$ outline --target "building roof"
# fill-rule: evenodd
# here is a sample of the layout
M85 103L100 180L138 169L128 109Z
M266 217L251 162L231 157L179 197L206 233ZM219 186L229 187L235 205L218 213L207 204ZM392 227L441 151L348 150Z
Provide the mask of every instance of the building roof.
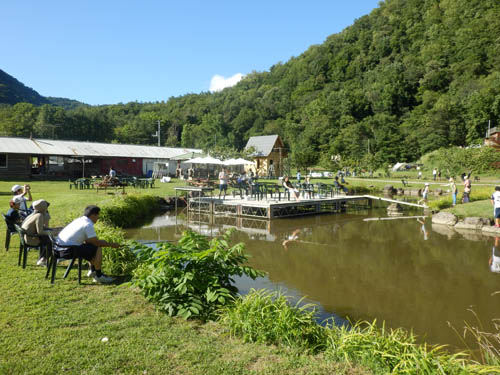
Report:
M256 152L251 156L262 157L267 157L271 153L276 142L278 138L278 135L269 135L267 136L258 136L250 137L245 148L255 147Z
M171 158L173 160L179 161L188 160L192 159L198 156L200 156L203 154L200 152L188 152L188 153L177 155L176 156Z
M85 157L121 157L144 158L150 158L154 159L158 158L167 159L190 152L202 152L198 149L193 149L166 147L135 145L113 144L70 141L39 139L0 137L0 153L8 153L38 155Z

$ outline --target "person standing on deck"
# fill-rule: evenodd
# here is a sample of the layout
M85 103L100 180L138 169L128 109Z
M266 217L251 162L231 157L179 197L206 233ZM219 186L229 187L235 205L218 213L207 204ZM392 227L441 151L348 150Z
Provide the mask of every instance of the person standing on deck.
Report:
M494 208L495 227L500 228L500 186L496 186L494 192L491 197L491 203L493 204Z
M223 199L225 199L227 190L227 174L225 169L223 168L220 172L218 178L219 176L219 199L220 199L222 191L224 191Z

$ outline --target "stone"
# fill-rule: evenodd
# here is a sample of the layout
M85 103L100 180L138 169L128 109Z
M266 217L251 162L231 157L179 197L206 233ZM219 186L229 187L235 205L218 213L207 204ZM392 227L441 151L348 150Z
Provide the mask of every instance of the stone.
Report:
M457 217L453 214L448 212L444 212L442 211L432 216L432 223L439 224L454 226L457 222L458 221Z
M496 236L500 236L500 228L493 226L483 226L482 229L482 231L484 234Z
M464 219L464 223L471 225L475 225L479 227L481 227L485 225L490 225L490 221L488 218L478 217L468 217Z

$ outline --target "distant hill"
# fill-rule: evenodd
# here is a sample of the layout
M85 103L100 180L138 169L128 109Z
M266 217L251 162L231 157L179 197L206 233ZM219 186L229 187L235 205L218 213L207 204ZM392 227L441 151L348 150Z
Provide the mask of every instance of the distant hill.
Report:
M0 103L13 105L20 102L24 102L31 103L35 105L50 104L50 101L31 88L26 86L15 78L0 69Z
M0 69L0 104L6 104L13 105L22 102L30 103L36 105L50 104L62 107L65 109L73 109L86 104L75 100L65 98L53 97L45 97L41 95L36 91L31 88L26 86L15 78Z
M81 106L88 106L88 104L75 100L66 98L54 97L45 97L50 103L50 104L62 107L67 110L74 109Z

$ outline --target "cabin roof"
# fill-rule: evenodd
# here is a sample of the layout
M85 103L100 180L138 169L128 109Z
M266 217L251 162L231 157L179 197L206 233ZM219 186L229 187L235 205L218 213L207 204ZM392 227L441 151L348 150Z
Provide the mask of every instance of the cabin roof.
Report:
M266 136L258 136L250 137L245 148L255 147L256 152L251 156L258 157L266 157L272 152L273 148L277 141L279 137L278 135L270 135Z
M39 155L65 156L82 157L86 156L95 157L121 157L144 158L160 158L167 159L190 152L200 152L202 150L181 148L151 146L101 143L70 141L27 138L0 137L0 153L24 154Z

